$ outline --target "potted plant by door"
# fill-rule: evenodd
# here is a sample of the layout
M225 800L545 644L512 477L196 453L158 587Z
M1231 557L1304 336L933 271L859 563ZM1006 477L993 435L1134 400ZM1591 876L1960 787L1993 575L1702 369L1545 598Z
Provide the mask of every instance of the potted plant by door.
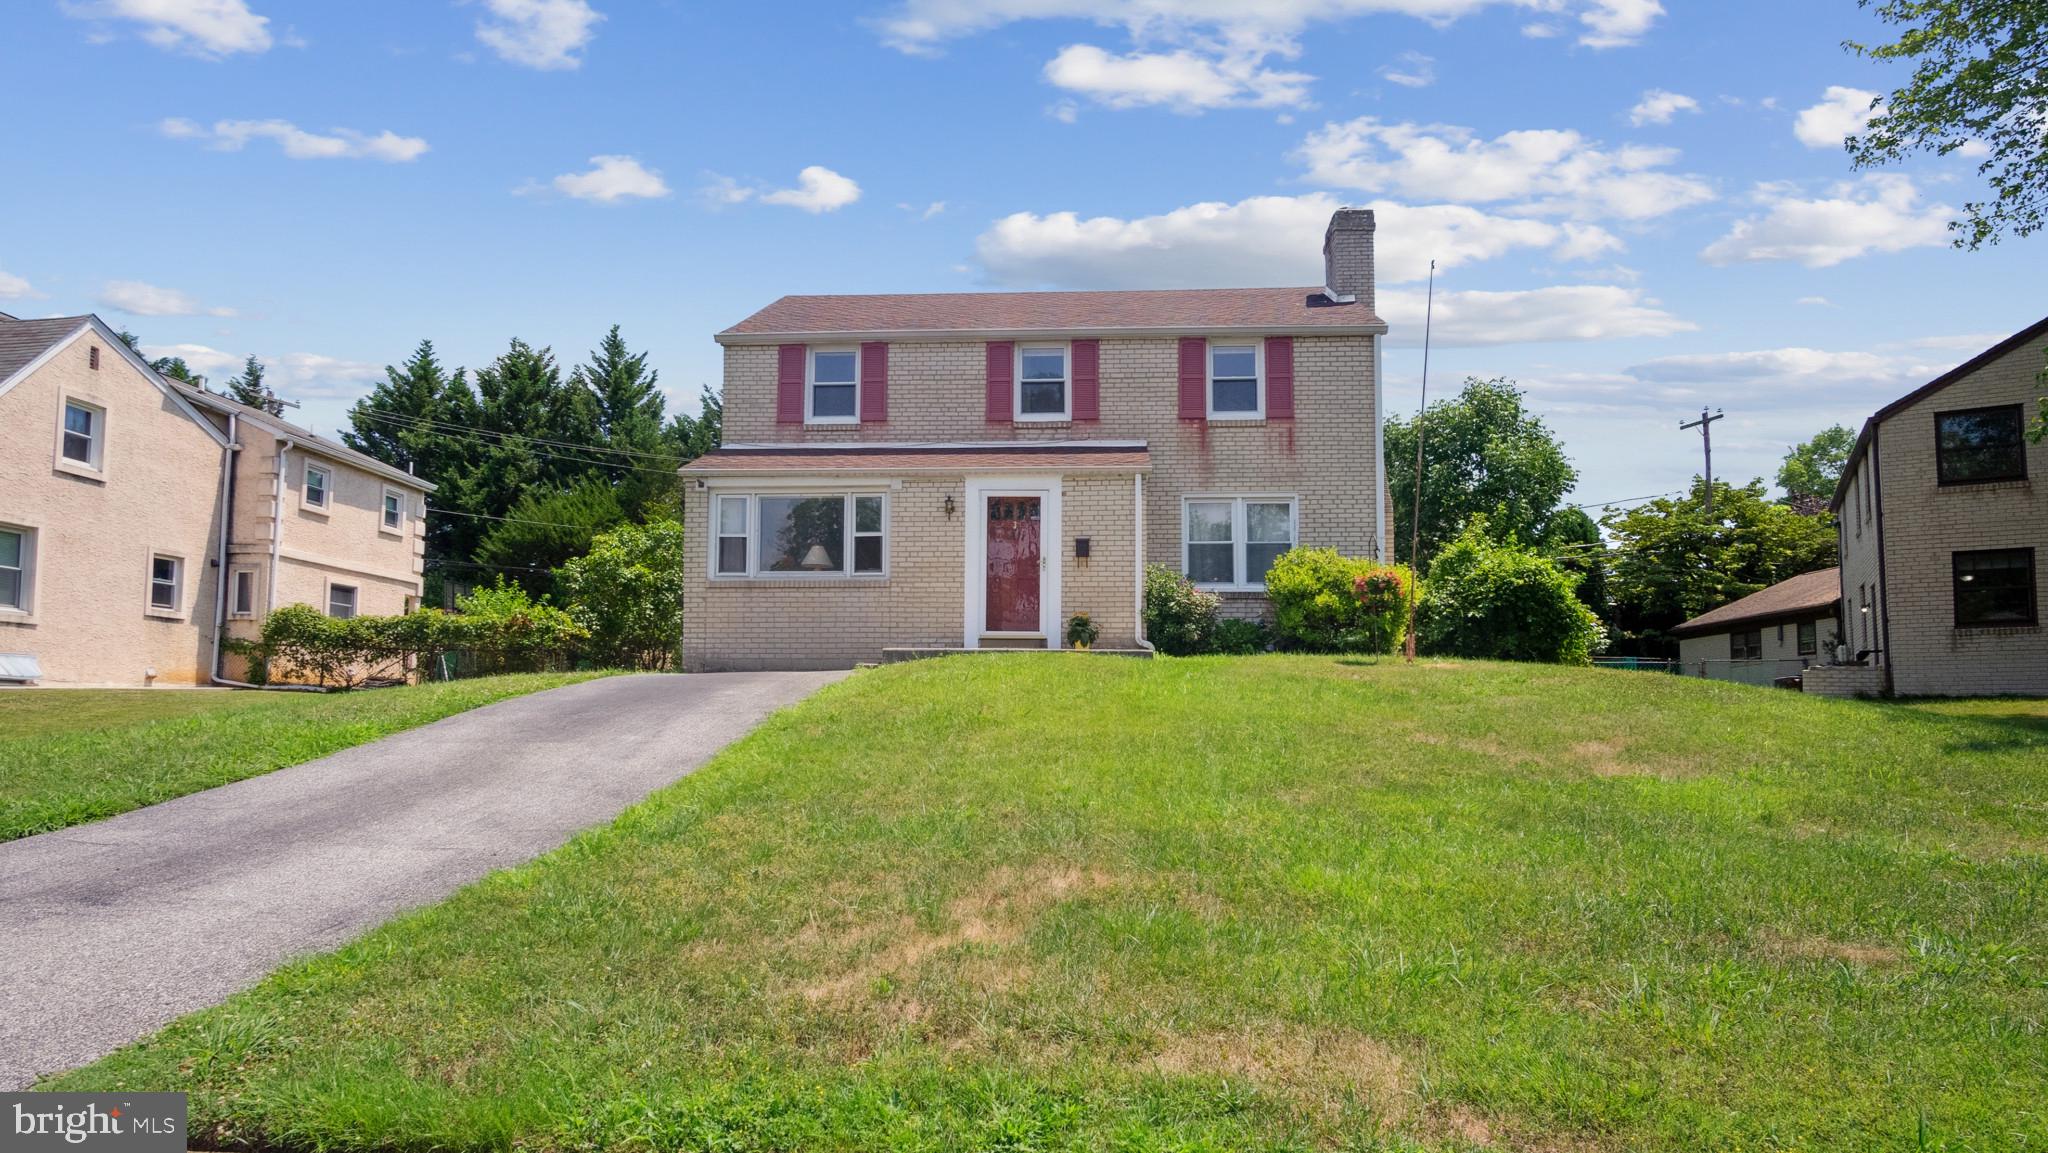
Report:
M1066 632L1066 639L1070 647L1077 650L1085 651L1089 649L1097 638L1099 630L1086 612L1078 612L1070 618Z

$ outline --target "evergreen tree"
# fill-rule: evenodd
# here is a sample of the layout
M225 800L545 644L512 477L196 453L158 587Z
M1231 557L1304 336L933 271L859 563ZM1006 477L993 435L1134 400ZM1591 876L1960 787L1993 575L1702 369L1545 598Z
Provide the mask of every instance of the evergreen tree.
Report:
M603 447L611 451L589 454L604 461L603 472L618 491L619 500L630 516L640 517L645 507L669 494L679 483L673 472L679 466L663 436L664 399L657 386L658 374L647 368L647 353L630 353L618 325L613 325L587 364L574 370L571 382L590 397Z
M197 387L200 383L198 377L192 373L187 363L182 357L160 357L151 362L151 368L161 375Z
M242 372L225 383L227 395L239 403L260 409L275 416L283 413L284 405L265 383L265 368L255 355L251 354L246 359Z
M680 463L686 463L699 457L720 446L722 434L723 397L706 386L701 391L699 415L694 418L685 413L677 412L664 430L664 437L678 455Z
M589 550L596 534L625 522L628 517L612 484L594 472L569 488L561 490L536 489L527 493L505 513L503 521L485 522L488 527L474 554L484 573L495 569L537 598L548 597L554 589L554 570Z
M474 431L479 407L463 367L448 373L439 362L431 340L423 340L402 367L385 366L386 379L351 407L348 416L350 428L342 433L344 444L396 468L406 470L437 487L430 499L435 509L460 508L464 483L479 454L480 439ZM430 569L439 570L450 560L466 560L489 522L429 513L426 526L426 555Z

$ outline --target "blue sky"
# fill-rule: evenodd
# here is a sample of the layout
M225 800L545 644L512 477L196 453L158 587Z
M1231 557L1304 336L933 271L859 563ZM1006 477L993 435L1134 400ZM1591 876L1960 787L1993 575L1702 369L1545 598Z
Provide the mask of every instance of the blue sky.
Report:
M1693 3L1652 0L861 0L835 4L691 4L617 0L417 0L339 5L262 0L22 0L0 55L20 107L0 127L12 171L0 194L0 309L25 317L92 310L221 379L252 351L322 430L424 336L454 364L485 363L515 334L577 362L616 321L682 402L719 377L713 333L783 293L1314 283L1322 221L1341 202L1377 206L1391 407L1412 412L1419 380L1423 273L1439 266L1433 391L1475 374L1517 378L1579 463L1583 501L1673 490L1698 470L1698 439L1675 426L1704 402L1729 412L1716 429L1717 475L1769 477L1786 445L1832 422L1847 423L2043 314L2041 236L1970 254L1946 247L1947 208L1981 195L1970 158L1930 159L1879 175L1852 172L1838 142L1865 105L1902 76L1839 47L1884 31L1854 0Z

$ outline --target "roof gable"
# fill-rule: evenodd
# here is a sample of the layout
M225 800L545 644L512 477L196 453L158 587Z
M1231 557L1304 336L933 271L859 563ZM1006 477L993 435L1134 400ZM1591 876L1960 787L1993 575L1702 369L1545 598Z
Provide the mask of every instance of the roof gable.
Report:
M37 321L0 321L0 395L5 395L84 334L91 333L99 337L103 346L113 351L217 443L225 447L229 443L221 430L199 413L189 400L152 368L118 333L94 314Z

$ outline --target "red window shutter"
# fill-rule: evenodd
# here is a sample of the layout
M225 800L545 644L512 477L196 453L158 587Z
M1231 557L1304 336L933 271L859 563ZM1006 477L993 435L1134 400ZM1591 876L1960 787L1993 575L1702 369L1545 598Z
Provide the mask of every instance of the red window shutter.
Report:
M885 342L864 342L860 347L860 375L859 418L862 423L878 423L887 421L888 355L890 346Z
M1206 420L1207 400L1207 343L1204 338L1186 337L1179 341L1179 418L1185 420Z
M1071 407L1072 419L1078 422L1100 421L1099 400L1099 340L1074 340L1071 344L1071 380L1073 391Z
M987 422L1009 424L1013 418L1013 399L1012 392L1014 345L1010 342L989 342L986 346L986 397L985 414Z
M1268 337L1265 341L1266 405L1266 418L1274 420L1291 420L1294 416L1294 345L1292 336Z
M803 393L806 377L807 346L802 344L786 344L779 347L777 382L776 423L803 423L805 408Z

